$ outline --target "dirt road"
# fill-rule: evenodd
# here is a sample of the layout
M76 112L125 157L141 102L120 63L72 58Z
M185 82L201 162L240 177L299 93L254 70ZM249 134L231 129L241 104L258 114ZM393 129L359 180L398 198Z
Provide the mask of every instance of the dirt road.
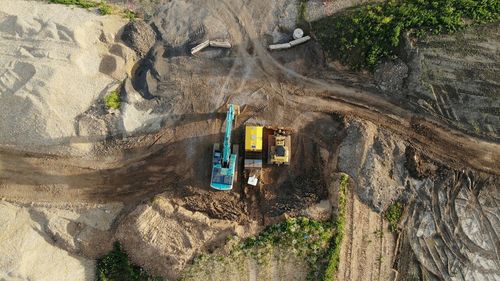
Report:
M0 196L13 200L28 201L48 200L65 201L134 201L179 185L206 186L209 170L209 146L221 138L222 116L215 113L224 111L224 104L230 100L248 108L239 125L249 118L258 118L276 124L288 125L300 131L309 124L302 134L310 136L308 142L311 146L318 145L314 128L318 113L349 115L368 120L386 128L409 142L419 150L436 160L457 169L468 167L494 174L500 174L500 146L496 140L490 141L471 137L439 120L416 113L405 106L386 99L374 92L347 86L345 82L317 78L329 71L307 61L316 59L311 56L311 48L318 48L311 42L288 51L273 53L268 52L260 38L252 16L266 11L266 5L255 5L250 12L241 0L210 1L205 4L208 12L215 14L228 26L228 31L237 44L228 56L216 59L210 58L182 56L166 58L170 70L168 78L179 82L175 84L175 94L179 99L170 112L178 114L176 121L164 124L163 128L157 133L106 143L109 149L90 159L41 155L3 150L0 154ZM86 141L69 139L74 143Z
M347 220L344 238L342 245L341 256L340 261L349 261L340 263L336 280L377 280L381 281L390 280L394 280L395 273L392 269L392 265L394 261L394 249L396 242L396 236L388 230L387 222L382 215L373 211L365 204L361 203L354 193L350 192L347 211Z

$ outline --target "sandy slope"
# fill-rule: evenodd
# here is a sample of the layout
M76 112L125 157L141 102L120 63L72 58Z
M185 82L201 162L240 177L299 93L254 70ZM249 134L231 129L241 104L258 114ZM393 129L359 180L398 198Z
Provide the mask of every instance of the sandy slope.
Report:
M100 16L96 12L59 5L48 4L39 2L3 0L0 10L0 144L15 144L19 146L31 144L38 145L64 141L66 137L75 135L75 118L83 112L120 79L126 77L126 47L118 43L114 43L116 34L127 21L117 16Z

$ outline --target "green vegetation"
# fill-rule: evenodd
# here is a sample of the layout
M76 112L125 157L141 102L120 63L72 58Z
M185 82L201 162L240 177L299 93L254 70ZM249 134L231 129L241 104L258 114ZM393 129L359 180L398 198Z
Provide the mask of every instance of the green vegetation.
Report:
M364 68L371 69L383 58L394 56L396 49L399 45L402 31L410 31L414 36L421 37L430 34L452 33L469 25L476 23L494 22L500 19L500 0L436 0L432 1L426 0L390 0L383 3L366 5L349 10L339 15L328 17L312 23L312 29L321 45L332 58L337 59L357 70Z
M389 223L389 227L392 233L393 232L397 232L398 230L398 224L403 212L403 206L401 203L397 202L389 206L385 213L385 216Z
M321 222L304 217L290 218L280 223L268 226L258 235L241 241L235 240L228 256L212 254L202 255L195 260L193 265L185 273L183 280L199 280L200 276L205 276L209 273L218 272L226 274L230 272L238 274L245 272L246 258L251 258L256 261L258 265L264 266L257 271L261 272L268 272L265 267L272 258L279 260L297 257L299 261L305 261L309 267L307 280L333 280L340 261L340 252L346 221L347 198L349 177L345 174L341 174L339 189L339 202L337 216L333 222Z
M96 280L99 281L160 281L165 279L158 277L151 277L145 270L138 266L131 264L126 253L122 249L120 244L116 242L112 251L105 256L97 260Z
M125 9L123 12L123 16L131 21L135 20L137 18L137 14L133 11L129 9Z
M87 0L49 0L51 3L69 5L75 5L82 8L94 8L99 6L99 3L93 1Z
M306 260L311 269L309 279L316 280L321 271L321 259L326 253L329 243L333 236L332 225L328 222L321 222L302 217L297 218L290 218L278 224L272 225L268 227L256 237L249 238L240 243L235 250L242 250L248 256L255 258L258 263L262 263L266 261L264 258L270 253L273 247L278 247L282 249L290 250Z
M69 5L74 5L79 7L88 9L89 8L98 8L100 14L102 15L106 15L110 14L114 11L113 10L112 6L103 1L99 2L90 0L49 0L51 3Z
M305 17L306 9L308 0L299 0L298 3L298 8L297 25L299 25L299 26L306 22Z
M120 107L120 103L121 101L119 93L117 90L114 90L107 94L104 98L105 104L108 109L119 109Z
M98 8L101 15L108 15L112 13L113 11L113 10L112 6L104 2L100 2L99 6L98 7L100 8Z
M346 221L347 197L349 177L345 174L342 174L340 179L339 190L339 200L338 213L337 217L335 221L335 239L333 239L327 255L328 263L324 272L323 280L327 281L331 281L335 279L335 274L338 268L340 260L340 254L341 246L344 234L344 230Z

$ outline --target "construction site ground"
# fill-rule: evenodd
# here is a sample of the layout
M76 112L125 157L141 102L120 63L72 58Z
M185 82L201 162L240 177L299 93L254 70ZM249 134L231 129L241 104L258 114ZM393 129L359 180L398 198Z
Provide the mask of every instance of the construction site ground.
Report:
M49 204L72 203L124 203L118 220L125 217L139 204L147 202L159 194L189 211L198 211L213 219L229 220L242 225L255 220L261 226L276 222L286 216L301 215L303 210L328 198L328 183L331 173L338 172L339 149L346 136L346 126L351 122L369 122L405 143L420 155L424 155L438 166L456 170L470 169L498 179L500 172L500 145L497 136L474 135L439 116L417 110L397 97L381 95L368 78L366 85L360 85L366 74L356 75L342 68L332 69L332 63L325 58L320 47L314 40L293 49L271 53L266 48L267 41L261 36L263 27L255 24L254 15L266 13L270 4L260 1L248 6L240 0L200 1L207 11L218 16L225 24L228 37L232 39L233 49L223 51L208 49L194 56L186 53L192 43L171 47L158 41L149 54L134 67L134 75L127 81L134 87L129 93L125 88L125 97L140 95L151 110L163 113L159 130L104 136L106 140L99 142L83 137L65 137L61 142L73 147L92 147L85 156L66 154L39 153L10 145L0 147L0 199L16 203L44 202ZM240 143L239 156L243 155L244 126L249 119L273 126L281 126L293 129L290 166L266 166L262 169L261 182L256 188L242 182L243 162L240 156L238 181L229 193L209 189L212 144L222 141L226 107L230 103L241 105L241 114L237 117L233 133L233 143ZM395 273L392 269L396 253L396 236L389 232L382 214L358 198L355 177L348 205L348 221L338 275L340 280L392 280Z

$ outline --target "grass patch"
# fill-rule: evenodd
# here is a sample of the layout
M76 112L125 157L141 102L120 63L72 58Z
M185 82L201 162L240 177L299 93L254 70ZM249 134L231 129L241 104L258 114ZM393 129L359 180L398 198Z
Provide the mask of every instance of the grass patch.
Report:
M94 8L99 6L99 3L93 1L85 0L49 0L51 3L69 5L74 5L83 8Z
M365 5L349 10L339 15L327 17L312 23L312 29L317 39L329 56L349 66L354 70L365 69L373 69L382 59L394 56L396 49L399 45L402 32L410 30L415 37L423 37L428 34L452 33L472 24L496 21L500 19L500 0L441 0L437 1L419 0L390 0L382 3Z
M307 4L308 0L299 0L298 3L298 8L297 25L299 26L303 25L306 21L305 16Z
M129 21L132 21L136 19L137 18L137 14L133 11L129 9L125 9L123 12L123 17L129 19Z
M150 276L145 270L138 266L131 264L126 253L122 250L121 245L116 241L112 251L105 256L97 260L96 280L99 281L160 281L164 280L163 278Z
M119 109L120 107L120 103L121 101L119 92L116 90L114 90L107 94L104 98L105 104L108 109Z
M102 15L108 15L113 13L113 7L104 1L99 2L90 0L49 0L50 3L68 5L74 5L83 8L87 9L92 8L98 8L99 13Z
M316 280L321 273L322 256L323 258L328 250L328 246L333 236L333 230L330 222L321 222L309 219L305 217L291 218L279 223L268 227L256 237L249 238L240 243L236 249L244 252L248 256L255 258L258 263L266 262L265 258L273 247L290 250L306 260L310 268L309 279Z
M397 232L398 230L398 224L403 212L403 206L401 203L397 202L389 206L385 213L385 216L389 223L389 229L393 232Z
M335 238L331 241L331 245L328 252L327 256L328 262L323 275L323 280L327 281L331 281L335 279L335 274L338 268L340 260L340 253L342 241L343 239L346 220L347 198L348 186L349 178L347 174L342 174L340 179L339 190L339 199L338 214L334 224L335 226Z
M102 15L108 15L113 13L113 7L110 5L104 2L100 2L100 4L98 6L99 13Z

